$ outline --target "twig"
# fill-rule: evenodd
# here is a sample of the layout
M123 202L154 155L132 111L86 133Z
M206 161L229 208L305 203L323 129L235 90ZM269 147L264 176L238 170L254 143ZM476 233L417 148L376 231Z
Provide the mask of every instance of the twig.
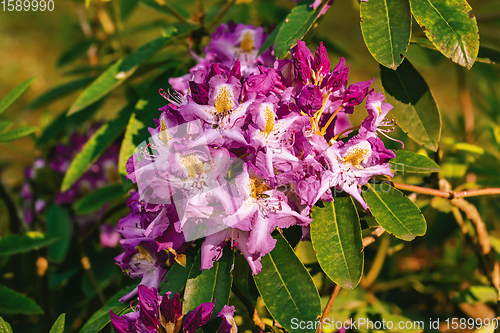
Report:
M332 294L329 299L322 316L321 319L320 324L316 332L316 333L320 333L322 330L322 326L325 320L328 316L331 310L331 308L341 288L340 285L336 285L336 286Z
M175 17L180 21L186 23L190 23L187 19L182 16L177 10L165 1L163 0L155 0L155 2L167 10Z
M458 68L459 99L464 116L465 134L465 141L469 143L474 143L474 133L473 135L475 119L474 118L474 110L471 99L470 92L467 86L467 74L463 68Z
M82 248L81 251L81 262L82 266L87 273L88 276L91 283L94 288L99 299L103 305L106 303L106 299L102 290L98 282L95 277L94 273L93 273L89 258L86 255Z
M385 232L385 229L379 226L379 227L374 230L370 235L363 238L363 248L364 248L373 243L379 237Z
M219 22L232 5L237 1L235 0L228 0L225 5L220 11L217 15L209 25L208 27L208 31L209 31L219 24Z
M362 287L366 289L371 286L378 276L382 268L389 248L390 242L390 237L382 237L379 247L378 246L377 252L370 269L366 275L361 281Z
M469 197L485 195L493 195L500 194L500 188L490 188L475 190L457 192L449 191L445 191L412 185L392 182L393 186L399 189L418 193L441 197L448 199L462 198Z

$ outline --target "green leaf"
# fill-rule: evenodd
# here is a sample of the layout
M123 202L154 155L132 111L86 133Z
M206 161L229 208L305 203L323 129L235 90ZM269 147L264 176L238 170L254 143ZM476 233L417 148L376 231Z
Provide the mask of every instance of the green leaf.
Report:
M188 279L185 288L183 308L183 315L193 310L202 303L212 302L216 300L215 305L211 319L211 325L214 325L215 318L222 308L228 302L232 284L233 277L231 272L234 262L234 252L226 245L222 256L219 260L215 262L212 268L207 270L201 270L201 251L198 253L190 270ZM216 327L214 331L218 331Z
M302 39L304 36L311 28L316 21L319 14L326 4L326 1L315 9L313 9L309 6L315 1L311 0L303 0L290 13L282 24L276 36L274 47L275 56L279 59L281 59L287 56L289 50L297 44L297 39Z
M24 94L31 85L35 78L36 77L33 77L23 82L17 86L4 97L0 102L0 114L1 114Z
M125 135L122 143L119 155L119 162L118 169L120 174L125 175L127 174L126 165L128 158L133 155L135 148L136 150L136 145L134 144L133 137L138 135L139 131L144 127L143 123L135 118L135 112L130 117L130 119L125 131Z
M65 131L72 132L77 129L81 128L82 124L92 118L104 103L106 99L102 99L97 102L92 104L80 112L67 117L67 110L58 115L51 123L44 128L42 133L37 142L37 147L39 148L44 146L48 144L51 140L55 138L60 134Z
M142 46L138 49L122 58L112 65L93 82L89 87L84 90L70 108L68 115L78 112L101 98L122 83L133 74L142 63L168 43L172 41L175 37L193 30L196 26L190 25L180 25L179 28L173 27L168 36L158 38Z
M498 294L494 287L488 286L483 286L480 285L476 286L472 286L464 290L459 292L453 297L453 301L459 303L478 303L476 302L485 303L496 303L497 301Z
M93 81L94 81L95 77L84 77L86 78L81 78L77 80L66 83L53 88L43 94L30 103L29 108L36 108L43 105L48 103L54 100L62 97L85 86Z
M65 313L62 313L58 318L51 328L49 332L50 333L62 333L64 332L65 324Z
M161 286L161 290L164 292L168 291L181 293L186 284L192 266L195 260L195 256L186 253L186 267L184 267L179 264L175 262L168 271L165 278L166 282L162 282Z
M364 259L360 223L358 213L351 197L336 197L333 202L324 202L324 207L313 206L311 228L311 239L314 250L316 251L318 262L325 273L331 280L344 288L351 289L355 288L358 284L362 276Z
M117 118L101 126L101 128L94 133L91 138L87 141L82 149L75 157L72 161L64 177L61 187L61 192L64 192L69 189L98 158L112 143L122 132L126 128L129 118L133 111L133 106L129 105L120 111Z
M0 133L1 133L7 130L13 123L10 121L0 121Z
M56 232L62 235L62 238L53 244L48 247L48 258L51 262L60 263L64 260L69 249L71 241L72 231L72 222L70 217L67 211L61 207L55 205L50 208L47 214L47 230L50 232Z
M44 233L36 231L32 231L22 235L10 235L0 238L0 256L12 255L14 254L27 252L48 246L58 241L62 236L58 233L49 233L51 232Z
M390 160L389 162L391 170L398 172L403 174L407 172L410 173L423 173L438 172L442 171L438 164L437 165L434 161L423 155L405 150L395 150L396 157Z
M2 300L0 303L0 313L11 314L43 314L42 309L31 299L16 291L9 288L5 286L0 285L0 299Z
M100 331L111 321L109 313L109 310L111 310L118 315L125 311L129 306L128 302L121 303L119 299L137 287L137 285L133 285L123 289L110 299L106 303L106 304L93 314L85 324L80 331L80 333L95 333Z
M122 184L113 184L100 188L95 191L90 193L81 199L76 202L73 206L74 210L77 215L85 215L103 208L105 204L119 198L127 192L124 189Z
M133 11L137 6L138 4L138 0L122 0L120 4L120 20L125 20Z
M411 64L408 59L405 59L396 71L380 66L382 83L385 90L387 99L394 107L392 112L402 130L413 140L431 150L437 151L439 141L441 134L441 116L428 85L423 78Z
M412 201L401 192L391 186L387 183L377 184L369 184L365 185L370 189L362 192L364 198L377 222L388 232L400 239L407 241L413 240L417 236L421 236L425 234L427 227L425 219L420 210Z
M426 36L436 47L442 54L449 58L454 62L464 67L471 68L477 58L479 47L479 34L476 19L472 13L472 9L466 0L410 0L411 11L417 22L422 28Z
M37 127L25 126L27 127L22 127L6 132L0 134L0 142L11 141L24 137L39 130L39 128Z
M0 319L0 333L13 333L11 326L8 322L6 322L1 316Z
M366 46L374 58L383 66L391 68L395 70L403 60L402 53L406 52L411 36L411 22L412 20L408 1L394 0L384 0L382 1L368 1L360 3L361 29Z
M82 56L84 56L90 47L95 41L91 39L87 40L78 41L79 42L71 46L62 53L58 59L56 65L57 67L61 67L70 63Z
M270 46L274 44L275 41L279 31L284 22L285 21L283 21L279 23L279 24L268 36L265 41L261 46L258 52L258 55L260 55L267 50Z
M146 6L154 9L162 13L173 16L172 15L172 11L171 13L170 11L153 0L140 0L140 2ZM178 12L183 17L187 19L191 19L191 13L183 6L177 3L170 1L167 3Z
M315 321L321 313L321 304L318 292L312 279L309 273L288 243L280 233L274 237L277 241L274 249L261 259L262 267L262 271L258 274L254 276L255 283L269 312L273 317L282 326L290 332L315 332L315 329L303 330L297 328L292 322L294 318L299 321Z

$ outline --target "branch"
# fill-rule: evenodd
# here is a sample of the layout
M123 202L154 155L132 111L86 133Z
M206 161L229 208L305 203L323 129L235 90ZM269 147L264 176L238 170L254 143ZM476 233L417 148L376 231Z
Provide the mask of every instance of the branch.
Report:
M161 6L167 10L175 17L180 21L186 23L190 23L187 19L182 16L177 10L165 1L163 0L155 0L156 3Z
M374 242L379 237L385 232L385 230L384 228L379 226L379 227L374 230L370 235L363 238L363 249Z
M326 306L322 316L321 319L320 324L317 330L316 329L316 333L321 333L322 329L322 326L325 320L328 316L331 310L331 308L341 288L340 285L336 285L334 290Z
M222 18L223 16L236 1L237 0L228 0L224 7L221 10L213 20L208 27L208 31L209 31L215 27L219 22Z
M448 199L452 199L469 197L485 195L493 195L500 194L500 188L490 188L475 190L457 192L449 191L444 191L428 188L412 185L393 182L391 183L395 188L408 191L429 195L441 197Z

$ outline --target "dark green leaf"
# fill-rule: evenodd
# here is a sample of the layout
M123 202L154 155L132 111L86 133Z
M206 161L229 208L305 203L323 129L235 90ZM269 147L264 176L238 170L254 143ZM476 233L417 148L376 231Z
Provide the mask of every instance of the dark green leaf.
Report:
M420 210L408 197L404 196L402 192L394 188L388 183L380 184L367 184L368 191L363 191L363 196L370 208L370 210L378 223L388 232L401 239L408 241L412 240L417 236L421 236L425 234L427 227L425 219Z
M61 192L64 192L70 188L95 161L112 143L122 132L127 127L128 120L134 109L129 105L120 111L117 118L101 126L86 143L80 152L75 157L72 161L64 177L61 187Z
M0 134L0 142L11 141L24 137L39 130L39 129L40 128L36 127L26 126L28 127L21 127L14 130L11 130Z
M131 116L128 124L125 131L125 135L120 149L119 158L119 162L118 169L120 174L125 175L127 174L126 168L126 164L129 157L133 155L135 148L136 150L136 146L134 143L133 137L137 135L144 126L144 124L140 121L135 118L135 112Z
M141 3L160 12L168 15L172 15L172 12L170 11L153 0L140 0ZM191 14L190 13L184 6L174 2L170 1L167 3L185 18L189 19L191 18Z
M54 205L50 209L47 214L47 230L50 232L56 232L62 235L62 239L53 244L48 247L48 259L52 262L58 263L62 262L65 258L70 246L72 233L72 222L68 213L66 210L58 206Z
M65 324L65 313L62 313L58 318L51 328L49 332L50 333L62 333L64 332Z
M478 54L479 46L479 34L476 19L472 13L472 9L466 0L410 0L411 10L417 22L422 28L425 34L441 53L456 63L470 69L475 61Z
M77 215L83 215L88 214L95 211L103 208L107 203L119 198L125 194L122 184L113 184L101 188L96 190L97 191L92 192L76 202L73 206L74 210Z
M1 100L0 101L0 114L1 114L24 94L31 85L35 78L33 77L23 82L17 86L11 91Z
M69 132L72 132L77 129L80 129L85 122L92 118L104 103L105 99L102 99L97 102L92 104L80 112L67 117L67 110L58 115L51 123L44 128L41 136L37 141L37 146L38 148L42 147L47 144L53 139L66 130Z
M178 36L192 30L197 26L189 25L179 25L179 28L174 27L168 32L168 36L158 38L142 46L138 49L122 58L112 65L92 83L89 87L84 90L70 108L68 116L83 109L101 98L118 86L134 73L140 65L161 48Z
M64 96L87 85L95 79L94 77L86 77L67 83L63 84L51 89L40 96L30 103L29 108L35 108L41 106L50 102L56 99Z
M231 269L234 263L234 252L226 245L223 255L219 260L215 262L212 268L207 270L201 270L201 251L198 253L190 270L188 279L185 288L183 308L183 314L190 312L203 303L216 301L210 323L206 325L212 326L216 320L217 315L221 310L224 305L228 303L233 278ZM217 329L215 327L214 333Z
M0 256L12 255L14 254L27 252L48 246L58 241L62 236L58 233L43 233L35 231L31 231L23 235L11 235L0 238Z
M280 22L278 26L270 33L265 41L261 46L258 52L258 55L262 54L265 51L272 45L274 44L276 37L280 29L284 22L285 21L281 22Z
M105 305L92 315L82 328L79 333L94 333L98 332L103 328L111 321L109 313L109 310L111 310L118 315L128 308L129 304L126 302L123 303L118 300L138 286L134 285L123 289L110 299L106 303Z
M181 293L185 286L188 278L189 273L194 262L195 256L193 255L186 254L186 267L181 266L176 261L168 271L165 278L167 282L162 282L161 287L162 292L170 291L173 293Z
M275 248L269 253L261 259L262 265L262 271L258 274L254 276L254 280L265 304L270 313L276 321L290 332L315 332L315 329L304 330L298 329L294 324L292 327L292 320L305 321L314 321L321 313L321 304L318 292L310 275L302 263L288 243L280 234L274 237L277 241Z
M16 291L9 288L5 286L0 285L0 299L2 300L0 303L0 313L11 314L43 314L42 309L31 299Z
M427 157L420 154L411 152L406 150L395 150L396 157L390 160L390 166L392 170L398 173L421 173L440 172L442 168L432 160Z
M326 4L326 1L315 9L313 9L309 6L315 1L311 0L302 0L291 12L287 17L281 26L275 38L274 48L275 56L279 59L286 57L290 49L297 44L297 39L302 39L304 36L311 28L316 21L319 14Z
M383 1L368 1L360 3L361 27L362 32L365 43L372 56L383 66L391 68L395 70L403 60L402 53L406 52L411 36L411 15L408 1L394 0L385 0Z
M95 41L93 40L83 40L71 46L61 54L57 62L56 66L61 67L72 62L82 56L86 55L86 53L90 47Z
M324 207L314 207L312 212L311 233L311 238L312 244L317 256L318 262L325 273L331 280L344 288L351 289L355 288L358 284L362 276L364 257L362 251L363 249L359 217L353 201L351 197L336 197L334 202L324 202Z
M0 319L0 333L13 333L11 326L8 322L6 322L1 316Z
M398 124L408 136L417 142L434 151L437 151L441 133L441 116L428 85L423 78L406 58L396 71L381 66L381 78L388 102L394 105L393 114L396 117Z
M122 21L126 19L133 11L137 6L138 4L138 0L122 0L120 4L120 18Z

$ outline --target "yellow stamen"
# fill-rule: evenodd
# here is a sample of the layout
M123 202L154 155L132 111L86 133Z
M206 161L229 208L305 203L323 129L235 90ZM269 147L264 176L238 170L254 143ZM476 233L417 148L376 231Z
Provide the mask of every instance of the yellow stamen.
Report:
M252 52L254 49L254 43L251 32L249 31L247 31L244 35L240 44L240 47L243 52L246 53Z
M250 196L254 198L260 198L263 196L263 192L270 190L270 188L267 184L264 179L254 174L250 174Z
M214 106L218 115L223 115L225 114L233 108L232 93L226 86L223 86L219 88L219 90L217 96L216 95Z
M344 161L346 164L348 163L356 167L361 167L360 164L366 159L370 156L371 152L370 148L366 145L370 144L366 144L364 145L357 145L349 149L346 153L344 157Z
M267 106L264 112L265 121L265 125L264 132L266 133L266 137L268 137L271 132L272 131L273 131L275 124L275 115L273 111L271 111Z
M189 155L185 156L181 156L179 157L180 161L181 164L185 167L188 172L188 177L195 177L203 173L204 169L203 164L200 160L196 155Z

